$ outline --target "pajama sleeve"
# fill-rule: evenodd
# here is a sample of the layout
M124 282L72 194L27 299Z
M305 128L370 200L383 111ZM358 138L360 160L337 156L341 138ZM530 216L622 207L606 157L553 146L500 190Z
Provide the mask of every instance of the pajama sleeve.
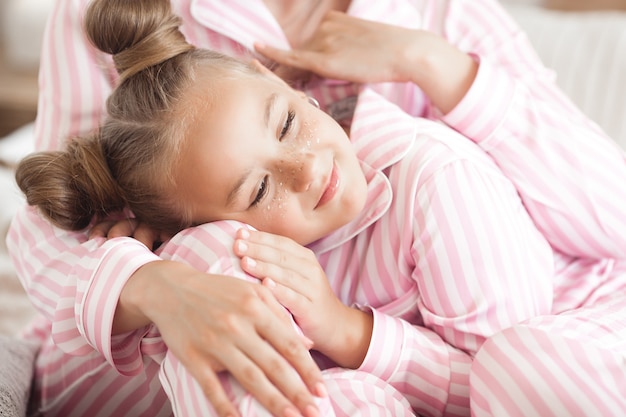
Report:
M443 116L442 120L480 145L495 161L508 178L514 183L535 223L554 248L570 256L601 258L626 258L626 217L622 216L626 193L626 160L623 150L596 125L580 112L556 85L554 74L543 66L523 33L494 0L471 1L451 1L447 13L445 36L454 44L474 55L479 62L477 78L467 94L454 110Z
M402 227L397 233L402 236L403 230L412 230L413 243L399 255L411 260L414 288L406 289L404 313L394 317L374 309L374 328L370 348L360 369L372 373L389 382L404 394L419 413L426 416L469 415L469 374L472 358L485 339L501 330L534 316L549 313L552 301L553 260L551 247L536 228L524 208L513 185L483 152L464 138L437 125L432 132L417 138L413 151L389 171L390 182L410 196L403 202L403 192L395 193L396 204L403 204L402 215L394 221ZM458 151L464 148L470 151L462 158Z
M57 229L42 219L34 208L28 207L16 214L7 237L7 245L19 278L33 304L42 315L52 322L52 337L56 344L67 353L81 355L97 350L122 373L131 374L139 372L142 366L138 347L142 334L142 329L112 339L111 332L114 314L121 290L129 277L141 266L159 258L138 241L131 238L116 238L105 241L103 238L88 240L86 232L69 232ZM115 344L124 345L125 349L119 350ZM137 345L135 349L128 349L129 344Z
M112 363L118 362L114 358L111 334L112 319L121 289L131 274L144 263L154 260L155 256L145 246L131 239L88 240L86 232L69 232L52 227L33 207L23 207L13 219L7 238L8 247L19 277L31 300L40 313L52 322L53 339L60 348L71 354L82 355L97 350ZM47 21L40 60L38 113L35 125L35 146L38 151L62 149L66 141L75 136L87 134L96 128L104 113L104 102L112 88L115 72L109 58L95 50L83 33L82 20L87 0L60 0L55 2ZM139 363L126 357L118 363L135 363L125 369L138 370Z
M35 146L37 150L54 150L63 148L66 141L73 136L87 134L96 128L105 114L105 101L112 89L117 75L110 57L96 50L89 42L84 34L82 21L84 12L88 2L84 0L60 0L55 2L47 22L40 60L38 112L35 128Z

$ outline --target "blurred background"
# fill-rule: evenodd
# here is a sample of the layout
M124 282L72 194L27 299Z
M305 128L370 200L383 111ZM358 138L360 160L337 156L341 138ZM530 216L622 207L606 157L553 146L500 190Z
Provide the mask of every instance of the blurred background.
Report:
M37 84L37 72L41 41L46 18L54 0L0 0L0 137L4 136L20 126L34 119L36 112Z

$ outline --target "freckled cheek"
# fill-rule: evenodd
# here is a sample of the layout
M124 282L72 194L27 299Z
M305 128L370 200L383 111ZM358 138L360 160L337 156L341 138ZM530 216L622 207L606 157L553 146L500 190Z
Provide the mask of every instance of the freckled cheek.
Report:
M315 145L319 145L320 141L320 138L317 124L315 124L307 121L303 123L301 138L300 136L299 140L301 145L304 149L309 150Z
M315 148L315 146L320 144L320 137L317 123L309 121L304 121L297 135L285 140L286 140L285 144L292 158L296 158L296 154L310 151Z
M272 198L267 201L260 207L262 219L269 224L273 221L286 218L287 212L288 212L290 192L284 182L280 182L276 185L276 189Z
M282 187L272 198L265 202L263 206L259 207L253 226L260 230L288 237L294 239L298 238L296 230L302 225L302 220L300 209L296 202L292 199L293 195L286 187Z
M285 219L289 201L290 193L286 186L285 182L279 182L277 185L277 189L271 201L272 209L276 214L280 218Z

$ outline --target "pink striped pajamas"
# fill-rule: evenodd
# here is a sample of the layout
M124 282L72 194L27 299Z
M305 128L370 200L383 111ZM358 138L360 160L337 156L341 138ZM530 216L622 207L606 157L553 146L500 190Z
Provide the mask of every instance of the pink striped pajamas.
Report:
M436 31L480 61L478 77L460 104L445 116L438 113L415 86L389 83L369 86L359 96L350 134L368 180L368 207L357 219L312 246L342 302L374 311L374 332L367 356L358 370L326 369L324 374L331 401L319 405L331 415L408 415L407 403L421 415L517 415L562 416L626 414L626 218L622 209L626 201L624 153L555 88L552 73L541 66L522 33L493 0L392 0L384 2L353 0L350 15ZM110 328L122 285L137 268L160 257L181 259L201 269L230 270L241 277L229 252L232 223L205 226L182 233L155 254L131 238L87 241L86 234L53 229L31 208L25 208L14 220L7 240L20 278L42 316L29 333L44 343L37 364L37 396L47 416L195 415L208 406L185 370L167 351L155 327L111 337ZM58 0L47 31L40 75L41 90L36 135L39 150L59 148L63 138L93 130L102 117L103 103L115 79L109 58L94 51L77 31L84 0ZM240 56L256 41L286 48L286 38L261 1L180 0L172 6L184 21L183 31L192 43ZM357 86L337 81L320 81L304 87L337 119L350 118ZM223 381L246 415L265 414L226 374ZM422 115L440 122L412 118ZM221 261L197 264L200 259ZM462 135L441 126L447 124Z

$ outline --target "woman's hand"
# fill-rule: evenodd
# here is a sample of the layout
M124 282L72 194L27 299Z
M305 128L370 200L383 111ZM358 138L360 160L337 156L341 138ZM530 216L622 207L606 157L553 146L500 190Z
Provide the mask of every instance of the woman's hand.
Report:
M319 396L325 395L320 371L309 354L310 342L296 332L284 309L267 289L260 285L229 277L201 273L184 264L171 261L156 261L142 266L130 279L122 291L115 317L113 333L120 333L152 322L157 326L166 345L199 383L205 394L220 416L239 415L226 395L216 373L222 370L228 371L253 396L275 416L283 416L289 408L305 416L310 415L311 407L316 408L312 393Z
M156 230L137 220L132 218L103 221L94 225L89 232L89 238L103 237L107 239L111 239L117 237L132 237L139 241L151 249L156 249L159 245L172 237L171 235L161 231Z
M281 304L289 310L306 336L312 340L315 348L332 359L339 365L344 367L357 368L362 362L368 349L373 325L371 315L362 311L345 306L335 295L324 272L312 251L285 237L246 229L239 229L234 246L235 253L242 258L242 268L249 274L263 280L263 284L271 290Z
M467 92L476 75L478 64L468 55L450 44L443 38L427 31L411 29L356 18L337 11L331 11L325 17L312 37L297 48L290 50L282 50L256 43L255 48L257 52L283 66L309 71L326 78L345 80L360 83L393 82L413 82L427 94L435 106L445 113L451 110Z

